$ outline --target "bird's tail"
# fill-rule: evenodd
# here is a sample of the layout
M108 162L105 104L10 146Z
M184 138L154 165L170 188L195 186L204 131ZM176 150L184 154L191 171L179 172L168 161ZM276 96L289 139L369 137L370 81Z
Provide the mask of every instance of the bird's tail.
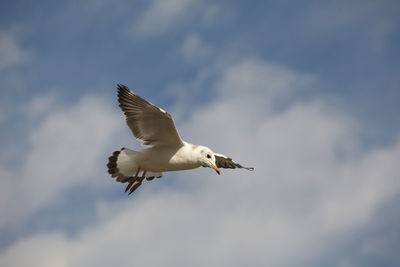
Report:
M107 167L109 172L113 178L116 177L116 181L123 183L128 182L130 178L136 175L137 171L140 167L138 164L137 158L140 152L125 148L120 148L122 149L118 151L114 151L112 155L109 157ZM151 181L154 177L161 178L163 173L158 173L146 172L146 179ZM142 177L145 170L140 170L137 177Z

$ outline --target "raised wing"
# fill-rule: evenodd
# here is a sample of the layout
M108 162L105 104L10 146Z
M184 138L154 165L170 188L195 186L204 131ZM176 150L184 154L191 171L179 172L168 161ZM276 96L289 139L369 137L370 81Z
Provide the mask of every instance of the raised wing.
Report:
M252 167L245 167L234 161L230 158L225 156L225 155L215 153L214 155L216 160L216 166L219 168L230 168L228 169L242 168L253 171L255 169Z
M156 146L174 146L178 147L184 145L178 133L171 116L165 111L145 100L133 92L126 86L118 84L118 97L119 105L126 116L126 121L128 125L135 137L143 142L143 145Z

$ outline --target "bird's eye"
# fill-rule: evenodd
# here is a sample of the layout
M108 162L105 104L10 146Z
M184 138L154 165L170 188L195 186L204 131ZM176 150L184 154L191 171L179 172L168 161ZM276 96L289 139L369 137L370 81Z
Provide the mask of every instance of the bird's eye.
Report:
M207 158L211 159L209 158L211 158L211 155L209 154L207 154Z

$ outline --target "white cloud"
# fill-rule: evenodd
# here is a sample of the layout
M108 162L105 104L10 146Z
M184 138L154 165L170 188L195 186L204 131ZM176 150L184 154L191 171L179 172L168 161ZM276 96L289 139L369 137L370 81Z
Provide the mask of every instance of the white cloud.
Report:
M213 85L216 92L214 101L199 107L193 107L189 119L179 127L186 136L232 157L242 163L255 166L255 171L224 170L219 177L211 170L205 169L165 175L164 179L175 177L174 186L162 187L162 181L147 182L134 197L107 203L98 201L97 223L83 229L74 237L67 237L57 232L33 235L15 243L0 254L0 265L19 266L28 263L32 266L49 266L56 261L59 266L144 266L189 266L195 264L209 266L300 266L307 266L310 261L334 250L346 239L346 233L357 231L366 226L379 207L400 191L398 159L400 155L400 141L391 146L367 150L363 149L357 139L361 125L343 111L331 106L322 98L303 100L293 97L301 87L312 86L315 78L262 61L247 59L229 66L216 75L220 78ZM85 100L76 106L46 119L32 139L36 152L28 156L26 171L39 177L38 163L44 151L39 148L46 144L56 151L66 151L65 159L48 159L55 169L45 170L46 177L56 177L56 169L64 180L71 170L57 161L67 162L67 166L79 166L79 172L72 170L70 184L83 183L82 176L92 177L88 172L97 166L93 161L102 153L101 147L86 156L88 163L80 163L70 158L78 147L94 147L108 140L113 134L101 133L94 142L78 136L76 143L74 135L88 129L98 132L109 131L111 122L110 111L99 109L98 100ZM72 117L79 121L76 131L59 132L63 127ZM105 121L101 126L91 121L100 111ZM275 109L276 102L289 101L282 109ZM90 115L81 119L82 109ZM42 203L55 199L48 195ZM61 144L55 136L64 136ZM41 190L32 184L34 190ZM345 267L349 262L343 261Z
M38 236L34 238L27 239L19 243L14 247L10 249L6 252L6 256L1 258L1 261L4 266L27 266L32 264L35 266L39 266L39 265L44 267L49 266L68 266L68 244L65 239L62 235L57 234L55 235L48 235ZM26 251L28 250L33 253L29 253L29 257L25 257L20 254L22 251ZM43 254L42 248L47 252Z
M205 1L185 0L171 0L167 1L159 0L152 0L148 6L135 22L130 30L130 32L135 38L142 39L150 38L164 34L182 26L189 21L194 21L198 24L209 27L222 20L229 20L232 15L232 11L225 7L222 9L219 5Z
M45 95L39 96L33 99L25 108L25 113L31 118L37 118L43 115L47 114L55 108L56 103L56 99L54 95L48 94L49 95Z
M184 40L181 49L181 53L185 61L192 63L200 62L208 58L211 54L212 50L210 46L206 43L196 34L191 34L187 35Z
M92 180L95 174L100 175L104 173L107 153L110 153L110 142L117 134L122 125L118 124L119 118L105 99L93 96L84 97L80 102L70 107L66 107L55 101L53 97L45 97L34 100L28 105L27 118L31 117L32 113L43 114L42 107L38 108L38 104L46 104L45 110L47 115L37 121L27 134L29 147L26 148L24 155L21 155L23 164L17 171L9 172L1 181L6 185L1 187L0 201L4 204L1 209L0 227L7 225L17 226L39 209L47 206L59 199L60 194L71 187L81 184L103 185L102 181ZM0 169L6 170L6 166L0 166Z
M22 49L20 45L16 39L12 34L4 32L0 32L0 71L1 71L9 67L11 67L19 64L22 63L28 59L29 55L26 51Z
M295 90L300 90L309 85L315 78L310 75L301 75L294 72L283 67L267 63L254 59L248 59L227 68L223 75L223 77L217 86L218 91L221 97L227 98L231 100L250 101L267 101L264 106L267 108L272 108L277 105L279 106L281 100L299 93Z
M191 0L176 0L168 1L158 0L154 0L150 3L148 8L139 19L133 28L133 33L135 36L143 38L152 37L169 30L182 20L187 14L189 8L193 5L195 1Z

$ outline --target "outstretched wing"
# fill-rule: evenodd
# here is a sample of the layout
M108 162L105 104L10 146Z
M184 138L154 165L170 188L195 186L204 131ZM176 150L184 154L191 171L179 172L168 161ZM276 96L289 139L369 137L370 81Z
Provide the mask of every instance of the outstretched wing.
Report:
M118 97L119 105L126 116L126 121L134 136L142 141L143 145L156 146L173 146L179 147L183 145L183 143L178 133L171 115L142 98L133 92L126 86L118 84Z
M216 160L216 166L219 168L230 168L228 169L242 168L253 171L255 169L252 167L245 167L234 161L230 158L224 155L215 153L214 155Z

